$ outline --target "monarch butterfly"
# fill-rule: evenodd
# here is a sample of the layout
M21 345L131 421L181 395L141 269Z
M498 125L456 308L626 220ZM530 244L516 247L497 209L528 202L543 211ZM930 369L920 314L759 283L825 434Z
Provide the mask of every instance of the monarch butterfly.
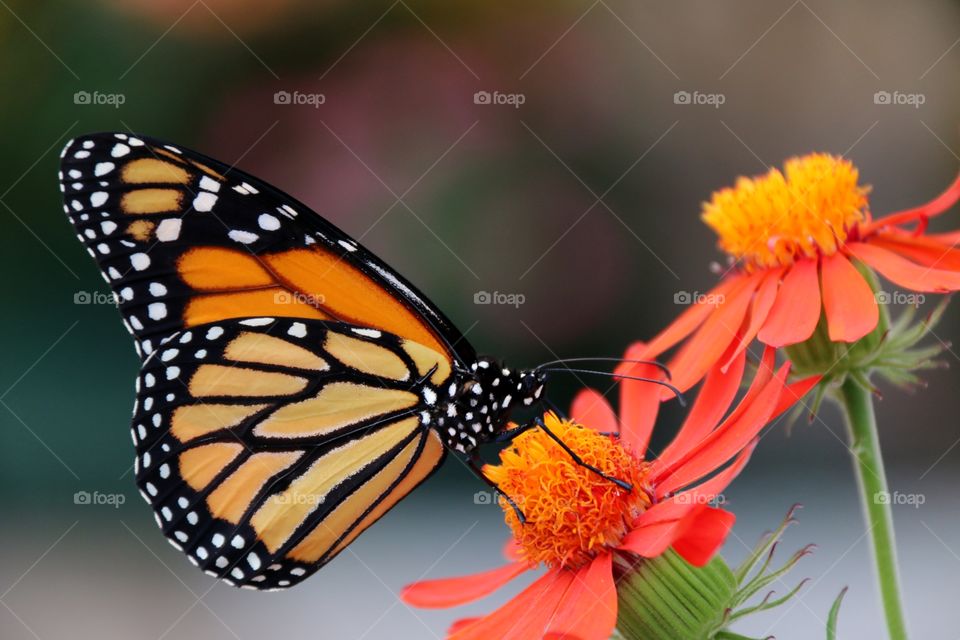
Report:
M136 482L167 539L205 572L234 585L257 589L288 588L314 573L439 467L448 448L467 455L478 474L477 446L506 435L512 410L541 400L548 366L518 372L477 354L452 323L408 282L361 245L307 207L256 178L196 152L146 137L102 132L74 139L63 148L60 177L66 212L117 298L119 309L142 360L131 431L136 450Z

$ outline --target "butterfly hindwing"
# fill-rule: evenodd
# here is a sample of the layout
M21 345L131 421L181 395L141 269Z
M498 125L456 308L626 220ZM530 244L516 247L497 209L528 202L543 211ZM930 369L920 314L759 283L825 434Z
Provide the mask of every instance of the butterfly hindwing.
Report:
M139 379L132 431L137 450L137 482L167 538L205 571L238 585L260 589L281 588L295 584L321 567L439 466L446 452L439 437L430 427L427 397L434 396L453 376L447 356L407 339L375 329L322 320L262 317L226 320L185 329L169 336L144 363Z
M301 203L256 178L206 156L150 138L119 133L101 133L76 138L64 148L60 176L66 211L78 234L116 294L127 328L135 336L142 357L148 357L162 339L183 329L230 318L276 316L343 322L383 330L412 340L462 362L471 362L475 355L467 342L439 310L398 274L361 245Z

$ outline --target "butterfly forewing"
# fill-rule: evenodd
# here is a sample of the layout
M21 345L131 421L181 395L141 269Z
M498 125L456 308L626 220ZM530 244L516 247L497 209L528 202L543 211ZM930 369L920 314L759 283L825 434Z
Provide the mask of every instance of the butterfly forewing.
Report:
M411 285L370 252L301 203L252 176L203 155L152 139L119 133L85 135L68 143L61 164L61 187L68 216L118 298L120 309L143 357L149 356L160 340L181 329L230 318L267 316L339 321L386 331L415 341L462 363L472 362L475 354L453 325Z
M450 380L451 371L441 354L404 338L363 327L310 319L248 318L192 327L169 336L144 363L139 379L132 435L137 449L137 484L154 510L163 533L205 571L238 585L262 589L288 587L316 571L439 466L445 451L437 434L427 425L425 397Z

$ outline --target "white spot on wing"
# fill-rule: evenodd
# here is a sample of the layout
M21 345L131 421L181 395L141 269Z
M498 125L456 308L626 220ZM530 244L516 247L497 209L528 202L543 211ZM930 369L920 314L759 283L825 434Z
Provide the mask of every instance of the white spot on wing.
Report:
M149 256L145 253L134 253L130 258L131 264L135 270L142 271L148 268L151 262Z
M267 213L263 213L258 218L258 223L261 228L268 231L273 231L280 228L280 223L279 219L272 215Z
M177 218L164 219L159 223L156 229L156 239L163 242L168 242L177 240L179 236L182 224L181 219Z
M217 200L217 196L212 193L204 191L199 193L198 193L193 202L193 207L195 211L202 212L210 212Z
M235 241L244 244L249 244L254 242L259 239L258 235L250 232L239 230L230 230L228 236Z
M274 318L266 317L256 318L247 319L240 321L240 324L247 326L263 326L271 324L274 320Z
M307 333L305 324L300 322L294 322L288 330L288 334L295 337L302 338L306 337Z
M98 177L105 175L111 172L115 167L114 163L110 162L100 162L95 165L94 172L95 176Z

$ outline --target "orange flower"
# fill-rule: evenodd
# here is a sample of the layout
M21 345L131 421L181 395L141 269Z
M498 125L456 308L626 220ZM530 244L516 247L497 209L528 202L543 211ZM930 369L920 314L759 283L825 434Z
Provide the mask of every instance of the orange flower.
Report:
M874 220L869 211L866 187L859 186L857 169L845 159L825 154L814 154L786 161L784 173L772 168L765 176L739 179L734 187L717 191L704 207L702 218L719 236L719 245L735 262L716 288L698 300L648 344L633 347L627 358L654 358L685 340L669 365L677 372L673 383L683 391L694 385L717 361L725 366L756 337L767 346L783 347L807 341L824 313L830 341L853 343L876 328L880 314L874 290L854 264L865 265L900 287L919 292L946 292L960 289L960 232L927 234L927 220L948 210L960 197L960 177L944 193L924 205Z
M419 582L404 588L401 598L416 607L437 608L456 606L486 596L524 572L545 564L547 572L507 604L485 617L461 620L450 629L451 640L563 637L589 640L609 638L616 624L618 604L614 574L628 569L641 558L654 558L671 548L693 565L704 566L724 541L733 524L734 514L709 504L739 474L755 446L761 429L782 413L818 381L814 378L786 385L789 363L774 371L774 350L767 349L750 387L738 405L729 413L745 370L745 352L738 352L725 370L714 366L675 439L658 458L647 459L647 446L659 408L659 386L622 378L619 418L600 393L587 389L575 398L568 421L548 412L545 425L590 466L630 484L630 492L578 463L540 428L521 433L500 455L500 463L484 471L523 511L526 521L522 525L505 499L499 500L515 537L505 551L510 564L476 575ZM652 365L622 364L617 374L652 377L663 374Z

